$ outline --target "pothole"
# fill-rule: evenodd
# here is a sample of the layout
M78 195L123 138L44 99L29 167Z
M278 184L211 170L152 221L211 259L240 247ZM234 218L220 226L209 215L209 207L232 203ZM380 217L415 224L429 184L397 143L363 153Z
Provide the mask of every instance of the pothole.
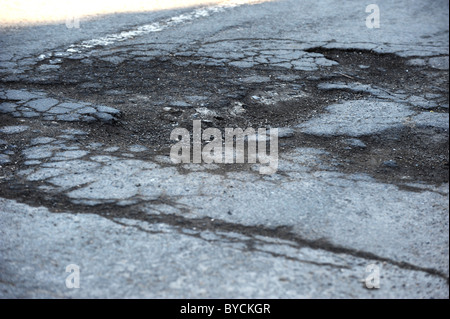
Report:
M327 150L332 156L333 166L346 173L366 173L385 182L397 184L414 181L433 183L444 183L448 181L448 127L435 125L434 120L426 112L448 113L448 71L434 69L427 65L410 65L409 61L391 54L380 55L365 51L345 50L324 50L319 48L308 50L340 64L330 66L322 66L317 70L308 72L265 65L243 69L231 66L211 66L195 63L185 57L154 58L148 61L127 58L117 65L94 57L89 64L74 60L63 59L59 69L50 71L54 81L38 80L36 74L28 81L2 83L5 88L22 90L24 85L32 91L44 90L55 99L64 98L94 105L102 105L119 110L122 116L114 125L76 122L56 125L90 128L89 139L107 145L112 144L126 147L137 143L151 151L132 155L141 159L168 153L171 145L170 132L176 127L192 128L192 120L203 119L205 127L230 128L283 128L290 131L280 141L280 152L286 152L300 148L318 148ZM40 122L31 118L22 121L36 130L42 130ZM372 128L365 122L378 114L386 120L385 124L375 121ZM411 125L404 119L413 119L418 116L430 125ZM316 132L321 124L336 127L327 134ZM13 141L8 143L24 148L27 138L22 141ZM13 125L18 123L8 115L0 115ZM12 171L14 164L6 163L1 169ZM390 107L370 111L369 105ZM4 103L10 103L7 96L0 96ZM331 113L339 115L336 119L325 116ZM10 162L14 162L14 156L6 154ZM17 162L19 167L25 161L19 158ZM338 123L343 115L346 121ZM221 173L231 168L224 167ZM362 129L354 134L358 126ZM403 100L393 102L394 98Z

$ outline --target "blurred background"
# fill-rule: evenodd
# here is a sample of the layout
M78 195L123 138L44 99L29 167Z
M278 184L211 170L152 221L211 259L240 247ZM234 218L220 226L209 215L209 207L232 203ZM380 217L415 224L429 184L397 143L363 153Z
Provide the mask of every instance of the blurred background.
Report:
M0 25L6 26L21 25L30 25L44 23L60 22L64 21L69 17L74 17L83 18L105 14L164 10L210 4L223 3L223 0L131 0L125 1L121 0L0 0ZM244 1L233 1L236 2L246 2Z

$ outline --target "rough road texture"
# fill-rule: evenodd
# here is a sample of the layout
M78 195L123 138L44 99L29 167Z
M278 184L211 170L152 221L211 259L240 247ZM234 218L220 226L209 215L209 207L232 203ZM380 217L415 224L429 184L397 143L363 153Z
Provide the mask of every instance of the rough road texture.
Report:
M63 25L3 30L0 36L0 297L261 298L448 298L449 267L448 96L448 1L378 1L381 11L381 29L367 29L365 5L358 1L287 1L229 5L108 17L81 23L81 29L68 29ZM173 165L170 160L170 132L176 127L192 128L192 120L201 119L203 127L280 128L280 161L277 175L262 176L255 165L195 164ZM365 287L366 267L372 263L381 267L381 289L370 290ZM66 268L71 263L81 267L81 289L66 289Z

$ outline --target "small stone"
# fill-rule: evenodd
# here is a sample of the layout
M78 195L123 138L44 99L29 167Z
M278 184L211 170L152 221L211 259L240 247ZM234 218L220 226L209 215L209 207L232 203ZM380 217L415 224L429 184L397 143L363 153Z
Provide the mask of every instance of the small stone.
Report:
M89 143L88 148L93 149L97 149L102 147L103 145L104 144L97 142L95 142L90 144Z
M117 147L111 147L104 149L104 152L116 152L121 148Z
M344 143L352 147L356 147L364 149L368 146L365 143L358 139L355 139L351 138L353 139L348 139L344 140Z
M63 60L59 58L55 58L57 59L49 60L49 63L53 65L57 64L61 64L63 61Z
M92 65L93 63L94 62L90 59L85 58L84 60L83 58L80 62L87 65Z
M389 161L384 161L383 164L383 166L390 168L398 168L398 165L396 161L392 160L387 160Z
M112 115L108 113L99 112L94 115L100 120L106 122L110 122L114 120L115 119Z

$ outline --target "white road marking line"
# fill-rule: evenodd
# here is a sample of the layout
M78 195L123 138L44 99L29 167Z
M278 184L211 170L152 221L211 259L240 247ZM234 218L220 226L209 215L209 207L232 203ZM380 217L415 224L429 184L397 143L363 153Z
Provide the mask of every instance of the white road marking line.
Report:
M72 44L67 50L68 53L80 53L91 48L98 46L105 46L110 45L116 42L124 41L135 37L140 36L154 32L159 32L168 28L203 17L208 17L215 13L222 12L227 9L236 7L247 4L254 4L262 2L261 0L231 0L218 5L196 9L191 12L172 17L162 21L140 26L134 29L127 31L123 31L119 33L107 35L103 37L84 41L79 44Z

